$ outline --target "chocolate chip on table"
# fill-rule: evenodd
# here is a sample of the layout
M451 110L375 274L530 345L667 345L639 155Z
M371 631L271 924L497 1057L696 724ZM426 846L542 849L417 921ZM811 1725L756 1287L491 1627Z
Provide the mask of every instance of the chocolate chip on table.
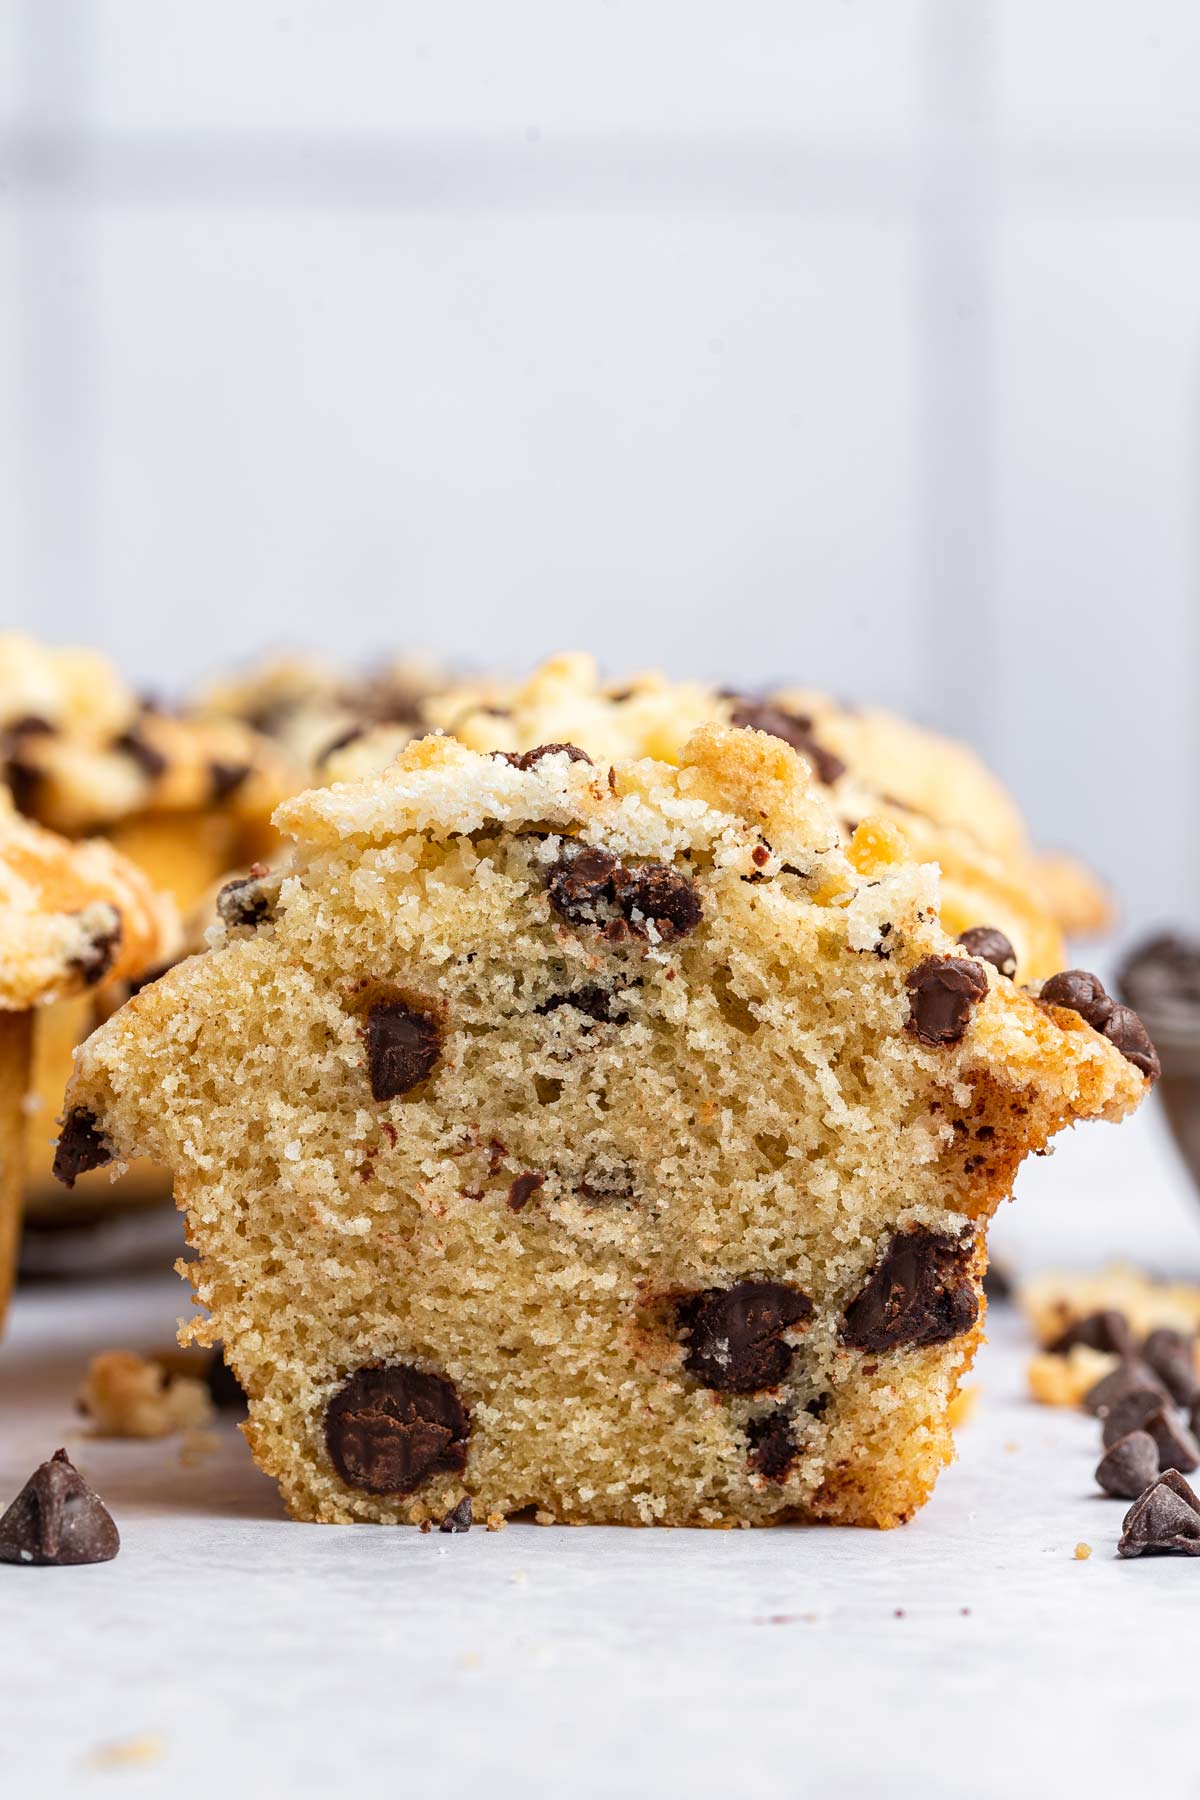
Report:
M582 762L592 766L594 761L587 753L573 743L543 743L513 758L514 766L524 771L532 770L542 759L565 753L571 762Z
M1135 1357L1124 1361L1102 1378L1086 1393L1082 1404L1085 1410L1097 1416L1104 1416L1113 1407L1131 1393L1148 1390L1157 1392L1164 1403L1169 1397L1152 1368Z
M598 923L598 909L603 902L613 898L613 878L620 866L617 858L608 852L593 847L573 852L563 852L550 867L547 878L547 890L552 908L570 923Z
M122 944L123 930L119 913L113 907L105 907L106 922L97 926L91 933L88 945L80 955L72 960L72 965L82 974L87 986L97 985L114 965Z
M209 766L213 801L218 803L234 794L247 780L251 772L250 764L244 763L231 763L215 760Z
M921 1347L949 1341L971 1329L978 1318L979 1300L967 1269L975 1251L972 1234L956 1237L918 1229L896 1233L868 1281L846 1308L840 1341L853 1348L881 1352L901 1347Z
M330 1401L325 1412L325 1438L329 1456L340 1478L349 1486L371 1493L409 1494L435 1472L461 1473L467 1462L469 1420L452 1381L407 1364L364 1367L349 1377Z
M1105 1448L1109 1448L1121 1437L1132 1430L1147 1429L1153 1436L1155 1422L1169 1403L1157 1385L1153 1388L1141 1388L1125 1393L1121 1398L1110 1404L1102 1416L1103 1424L1103 1441Z
M1112 1009L1102 1028L1102 1035L1109 1039L1125 1058L1135 1066L1152 1085L1161 1076L1161 1064L1155 1047L1142 1021L1136 1012L1124 1005L1116 1005Z
M1064 1355L1078 1345L1124 1358L1131 1355L1134 1347L1133 1333L1125 1314L1117 1309L1105 1309L1074 1320L1053 1340L1044 1347L1049 1353Z
M237 878L225 884L216 895L216 909L219 916L228 928L255 927L270 917L272 912L272 895L262 887L263 880L271 873L266 864L254 863L247 876Z
M1158 1377L1174 1400L1183 1407L1191 1407L1200 1395L1200 1383L1196 1370L1194 1337L1181 1331L1160 1326L1148 1334L1141 1347L1141 1356Z
M1075 969L1061 972L1050 977L1043 983L1039 997L1043 1002L1074 1011L1097 1030L1101 1030L1112 1012L1114 1004L1098 977L1088 971Z
M754 1393L777 1385L787 1373L794 1355L793 1347L781 1341L781 1333L807 1319L813 1311L811 1299L796 1287L776 1281L750 1279L725 1289L706 1288L677 1302L677 1320L688 1337L684 1359L687 1369L708 1388L731 1394Z
M168 766L168 761L165 755L149 742L139 727L135 726L113 739L112 749L129 756L149 779L156 780L164 774Z
M781 1408L766 1415L751 1419L746 1425L746 1437L750 1447L748 1459L752 1469L770 1481L780 1481L788 1474L799 1454L799 1445L794 1434L793 1418L789 1410Z
M614 876L614 892L626 918L632 921L634 914L652 922L661 941L672 942L688 934L696 928L702 916L702 906L693 884L687 876L665 865L652 863L629 869L619 869Z
M1177 1553L1189 1555L1200 1555L1200 1502L1187 1481L1173 1469L1165 1473L1140 1496L1124 1517L1122 1535L1118 1543L1118 1556L1132 1559L1144 1553Z
M1002 931L992 927L979 926L970 928L959 934L957 941L971 956L989 963L1000 973L1010 978L1014 977L1016 972L1016 953L1011 941Z
M473 1522L473 1509L471 1496L467 1495L460 1500L455 1507L447 1511L439 1525L439 1532L455 1534L465 1533L470 1529Z
M101 1129L96 1115L88 1109L74 1107L65 1117L56 1148L53 1164L53 1176L70 1189L79 1176L113 1161L113 1152Z
M729 696L736 700L730 722L735 728L755 730L781 739L806 758L823 784L832 785L845 772L846 764L841 758L821 745L813 735L813 723L810 717L792 713L772 702L737 696Z
M521 1212L532 1196L545 1184L546 1176L542 1171L524 1171L516 1176L510 1184L507 1199L507 1206L515 1213Z
M1156 1480L1160 1472L1158 1452L1154 1439L1148 1432L1140 1429L1127 1433L1108 1448L1095 1470L1095 1479L1103 1490L1114 1497L1135 1499L1144 1492L1147 1486Z
M106 1507L61 1450L37 1469L0 1519L0 1562L28 1566L60 1566L94 1564L113 1559L121 1548L118 1530Z
M906 979L910 1008L906 1029L921 1042L933 1046L949 1045L961 1041L967 1029L974 1007L988 991L987 977L977 960L934 955L926 958L911 970Z
M371 1089L375 1101L388 1101L411 1091L430 1076L441 1054L441 1034L436 1020L430 1015L401 1001L385 1001L373 1006L367 1014L366 1037Z

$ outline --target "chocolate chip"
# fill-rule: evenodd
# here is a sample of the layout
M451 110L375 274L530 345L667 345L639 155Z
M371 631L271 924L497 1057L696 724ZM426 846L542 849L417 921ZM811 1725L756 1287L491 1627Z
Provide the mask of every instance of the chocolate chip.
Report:
M618 1008L611 990L595 985L588 985L567 993L553 995L534 1009L538 1015L546 1015L562 1007L572 1008L597 1022L627 1023L629 1013Z
M564 852L550 867L547 878L547 890L552 908L571 923L599 923L598 909L604 901L613 899L613 878L620 866L616 857L601 849L586 848L575 852Z
M906 1029L921 1042L933 1046L958 1043L965 1035L974 1006L988 991L987 979L979 962L975 960L935 955L925 959L909 972L905 982L911 1007Z
M1106 1451L1095 1471L1095 1480L1105 1492L1115 1497L1135 1499L1156 1479L1160 1471L1158 1454L1154 1439L1149 1433L1139 1429L1122 1436Z
M1159 1378L1173 1399L1182 1406L1189 1407L1200 1397L1200 1382L1197 1378L1195 1358L1195 1338L1181 1331L1161 1326L1149 1333L1141 1347L1141 1356Z
M3 777L10 792L14 806L19 813L27 817L35 817L44 776L41 769L18 756L13 756L4 762Z
M1200 1555L1200 1502L1188 1483L1173 1469L1163 1475L1139 1497L1124 1518L1122 1535L1118 1543L1118 1556L1132 1558L1145 1553L1177 1553L1189 1555Z
M246 1411L247 1397L237 1377L226 1362L221 1348L217 1347L211 1352L205 1374L205 1380L212 1401L219 1410Z
M131 757L146 776L152 780L156 780L163 775L168 766L168 760L157 748L148 741L139 727L136 726L114 738L111 748Z
M468 1495L462 1498L455 1507L447 1511L438 1527L440 1533L458 1534L468 1532L473 1522L472 1498Z
M65 1117L55 1151L53 1166L53 1176L70 1189L79 1176L113 1161L113 1152L102 1132L96 1114L84 1108L73 1108Z
M1014 1297L1014 1285L1012 1277L1007 1268L994 1261L988 1263L983 1279L983 1291L991 1304L1003 1304L1011 1302Z
M751 1279L725 1289L707 1288L677 1302L677 1317L688 1338L684 1361L688 1370L709 1388L732 1394L757 1392L777 1385L787 1373L795 1351L779 1339L781 1333L811 1316L812 1302L801 1290L783 1282Z
M28 737L54 735L57 729L52 722L40 715L26 714L7 722L0 730L0 744L6 747L17 744Z
M1042 984L1040 998L1043 1002L1074 1011L1097 1030L1101 1030L1112 1012L1114 1004L1098 977L1086 970L1066 970L1052 976Z
M546 1178L545 1173L538 1171L526 1171L517 1175L510 1184L507 1199L507 1206L515 1213L521 1212L532 1196L544 1185Z
M122 943L123 931L120 917L115 908L106 907L107 922L92 931L88 945L78 957L72 959L72 966L82 974L86 984L90 986L98 984L114 965Z
M853 1348L881 1352L904 1346L925 1346L949 1341L969 1330L978 1318L979 1300L967 1271L975 1246L970 1233L958 1238L918 1229L896 1233L873 1273L846 1311L840 1340Z
M532 770L542 759L565 753L571 762L582 762L592 766L593 759L577 746L570 743L550 743L537 746L516 757L514 766L524 771Z
M1183 938L1174 934L1161 934L1139 945L1121 967L1120 984L1123 996L1141 1013L1152 1017L1156 1029L1166 1028L1181 1032L1194 1031L1200 1019L1200 940Z
M218 803L234 794L247 780L251 772L250 765L245 763L231 763L213 760L209 766L213 801Z
M738 699L731 715L731 723L735 728L756 730L781 739L807 759L822 784L831 785L845 772L846 764L841 758L821 745L813 735L813 721L806 716L794 714L768 701L759 701L743 697Z
M271 916L273 909L273 893L262 886L264 878L271 873L265 864L255 863L248 875L226 883L216 895L216 908L219 916L228 928L256 927Z
M785 1409L779 1409L761 1417L751 1419L746 1425L746 1436L750 1447L748 1460L752 1469L770 1481L780 1481L788 1474L799 1454L799 1446L794 1435L792 1414Z
M1086 1394L1083 1401L1084 1410L1102 1417L1129 1394L1148 1390L1157 1392L1163 1401L1169 1399L1166 1391L1148 1365L1133 1357L1102 1377Z
M438 1061L441 1050L441 1034L436 1020L430 1015L399 1001L386 1001L373 1006L367 1016L366 1037L372 1096L378 1101L388 1101L409 1092L428 1078Z
M75 1469L62 1448L37 1469L0 1519L0 1562L22 1565L59 1566L92 1564L112 1560L121 1548L118 1529L103 1503Z
M1123 1358L1131 1356L1134 1346L1132 1330L1125 1314L1116 1309L1105 1309L1072 1321L1054 1340L1045 1346L1049 1353L1064 1355L1078 1345L1098 1351L1115 1354Z
M1103 1415L1103 1443L1107 1449L1129 1432L1142 1429L1154 1433L1154 1424L1168 1403L1157 1385L1152 1388L1139 1388L1126 1393L1107 1407Z
M649 863L630 869L619 869L614 876L614 891L625 917L636 924L635 914L652 922L659 939L664 942L672 942L692 932L702 919L702 906L693 884L684 874L663 864Z
M355 722L337 734L321 749L315 760L318 765L324 764L333 754L366 736L367 727L362 722Z
M460 1473L467 1461L469 1421L452 1381L407 1364L365 1367L350 1376L326 1406L325 1436L329 1457L344 1483L370 1493L410 1493L436 1472Z
M992 927L979 926L970 928L959 934L957 941L972 956L990 963L1000 973L1011 979L1016 974L1016 954L1012 943L1002 931Z
M1135 1066L1152 1085L1161 1076L1161 1064L1155 1047L1144 1025L1136 1012L1124 1005L1115 1005L1112 1009L1102 1028L1103 1035L1110 1040L1123 1056Z

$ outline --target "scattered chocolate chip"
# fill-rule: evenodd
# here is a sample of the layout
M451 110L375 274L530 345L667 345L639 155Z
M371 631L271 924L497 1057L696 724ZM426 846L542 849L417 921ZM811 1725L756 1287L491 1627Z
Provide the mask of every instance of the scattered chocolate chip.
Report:
M1151 1388L1140 1388L1127 1392L1117 1400L1109 1404L1102 1416L1103 1423L1102 1440L1107 1449L1129 1432L1144 1429L1154 1435L1154 1425L1168 1403L1157 1384Z
M794 1435L792 1414L784 1408L751 1420L746 1425L746 1436L750 1447L748 1460L752 1469L770 1481L780 1481L788 1474L799 1454L799 1446Z
M1124 1518L1122 1535L1118 1543L1118 1556L1132 1558L1145 1553L1177 1553L1189 1555L1200 1555L1200 1502L1190 1486L1175 1470L1164 1474L1137 1499Z
M265 864L255 863L248 875L226 883L216 896L216 908L219 916L228 928L256 927L271 916L273 908L273 895L261 885L270 872Z
M218 803L234 794L247 780L251 772L250 765L245 763L230 763L213 760L209 766L213 801Z
M1158 1453L1153 1436L1139 1428L1119 1438L1105 1453L1095 1471L1095 1480L1105 1492L1115 1497L1135 1499L1157 1478L1160 1471Z
M1144 1025L1136 1012L1124 1005L1115 1005L1112 1009L1102 1028L1102 1034L1111 1041L1124 1057L1134 1065L1152 1085L1161 1076L1161 1064L1155 1047Z
M121 1548L118 1530L105 1506L60 1448L50 1460L40 1465L0 1519L0 1562L19 1565L58 1566L93 1564L112 1560Z
M881 1352L904 1346L925 1346L949 1341L972 1328L978 1316L979 1301L967 1270L975 1248L971 1234L956 1238L920 1228L897 1233L863 1288L846 1309L840 1340L853 1348Z
M965 1035L974 1007L988 991L987 980L979 961L945 956L929 956L910 971L905 981L911 1009L906 1029L921 1042L933 1046L958 1043Z
M691 879L667 865L650 863L630 869L620 869L614 877L614 892L627 919L636 914L652 922L659 938L665 942L674 941L694 931L702 916L702 906Z
M532 770L541 760L559 754L566 754L570 762L582 762L591 766L594 760L577 746L570 743L549 743L537 746L521 754L515 758L514 766L524 771Z
M441 1050L441 1034L436 1020L430 1015L399 1001L386 1001L373 1006L367 1015L366 1038L372 1096L378 1101L388 1101L409 1092L429 1077L438 1061Z
M237 1377L226 1362L221 1347L213 1348L209 1358L205 1375L206 1384L213 1403L219 1410L246 1411L247 1397Z
M1195 1358L1195 1339L1182 1331L1161 1327L1150 1332L1141 1346L1141 1356L1159 1378L1172 1398L1182 1407L1190 1407L1200 1396L1200 1382L1197 1378Z
M1080 1346L1126 1358L1131 1355L1134 1347L1133 1334L1126 1315L1116 1309L1106 1309L1072 1321L1054 1340L1044 1347L1052 1354L1066 1355L1073 1347Z
M599 923L598 910L603 902L613 898L613 878L620 866L616 857L601 849L585 848L575 852L563 852L550 867L547 879L547 890L552 908L571 923Z
M532 1196L544 1185L546 1178L545 1173L538 1171L526 1171L517 1175L510 1184L507 1199L507 1206L515 1213L521 1212Z
M72 960L71 966L80 971L87 985L92 986L100 982L115 964L122 943L123 931L119 913L112 907L106 907L107 922L92 931L88 945L80 955Z
M971 956L986 961L996 968L998 972L1010 978L1014 977L1016 972L1016 954L1012 943L1003 932L993 927L980 926L970 928L959 934L957 941Z
M1156 1030L1167 1029L1182 1032L1194 1031L1200 1020L1200 940L1190 940L1174 934L1160 934L1138 946L1125 961L1120 972L1120 986L1124 998L1144 1016L1149 1014Z
M1170 1397L1148 1365L1132 1357L1103 1377L1088 1390L1083 1401L1083 1409L1102 1418L1113 1407L1130 1394L1147 1390L1157 1392L1164 1402Z
M753 1393L777 1385L787 1373L795 1351L780 1340L780 1333L810 1317L813 1309L811 1299L796 1287L773 1280L745 1280L727 1289L706 1289L686 1297L677 1304L677 1317L688 1338L684 1361L689 1371L708 1387L724 1393Z
M340 1478L350 1486L371 1493L410 1493L435 1472L461 1473L467 1461L469 1421L452 1381L407 1364L364 1367L350 1376L326 1406L325 1437L329 1456Z
M440 1533L458 1534L468 1532L473 1522L472 1498L466 1494L455 1507L447 1511L438 1527Z
M846 764L841 758L821 745L813 735L813 721L806 716L794 714L770 702L735 696L737 700L731 715L731 723L735 728L756 730L781 739L807 759L822 784L831 785L845 772Z
M1102 1030L1112 1012L1114 1004L1097 976L1085 970L1067 970L1051 976L1041 987L1040 998L1043 1002L1074 1011L1097 1030Z
M113 1152L102 1132L96 1114L84 1108L73 1108L65 1117L57 1144L53 1164L53 1175L70 1189L79 1176L113 1161Z
M994 1261L989 1263L983 1278L983 1291L991 1304L1003 1304L1011 1302L1014 1297L1014 1284L1011 1274L1005 1266Z
M132 758L146 776L155 781L164 774L168 766L168 760L157 748L148 741L139 727L135 726L113 739L112 748Z

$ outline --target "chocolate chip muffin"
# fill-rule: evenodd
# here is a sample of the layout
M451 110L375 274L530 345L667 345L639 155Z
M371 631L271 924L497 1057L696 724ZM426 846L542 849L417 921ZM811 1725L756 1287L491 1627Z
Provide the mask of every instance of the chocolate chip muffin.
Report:
M569 742L486 756L443 737L416 742L382 774L300 795L276 815L297 846L291 865L238 882L223 898L211 948L141 990L82 1047L58 1153L62 1177L142 1153L170 1164L198 1260L185 1270L207 1312L190 1330L202 1343L219 1340L249 1399L248 1440L297 1519L394 1523L439 1518L468 1494L477 1513L509 1515L531 1506L562 1520L726 1526L801 1518L895 1526L922 1504L953 1447L947 1412L981 1334L987 1223L1024 1155L1079 1118L1120 1119L1144 1094L1144 1073L1077 1012L1039 1002L941 926L936 870L912 863L897 831L864 822L844 848L826 782L778 735L706 725L671 765L593 761Z
M173 913L134 866L101 841L72 844L22 819L0 788L0 1319L2 1323L10 1286L17 1233L22 1211L35 1024L72 1006L77 998L121 981L158 959L170 945L175 927ZM54 1133L53 1115L44 1125L46 1140Z
M230 869L278 846L269 822L274 805L297 786L284 757L244 723L174 714L139 700L109 659L89 649L50 647L19 633L0 636L0 782L22 814L71 838L100 833L184 909ZM51 1178L49 1148L75 1045L97 1023L93 994L85 994L38 1015L35 1028L27 1171L29 1209L45 1217L61 1216L63 1195ZM164 1179L145 1170L121 1188L121 1204L164 1197ZM115 1192L108 1183L81 1191L111 1207Z

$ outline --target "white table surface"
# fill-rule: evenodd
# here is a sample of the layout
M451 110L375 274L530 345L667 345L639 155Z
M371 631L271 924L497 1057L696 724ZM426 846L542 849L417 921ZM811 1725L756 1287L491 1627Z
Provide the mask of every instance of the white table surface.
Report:
M1024 1399L1025 1336L1011 1309L992 1309L990 1342L976 1365L983 1401L931 1503L909 1527L888 1534L823 1528L721 1533L548 1528L525 1524L462 1536L289 1524L230 1422L221 1425L221 1449L197 1467L180 1466L178 1439L142 1444L90 1440L71 1406L88 1355L107 1346L152 1349L168 1343L187 1296L174 1277L154 1275L107 1286L36 1286L20 1293L0 1357L0 1500L7 1501L36 1464L64 1442L117 1516L123 1548L113 1564L81 1569L0 1569L0 1791L5 1795L480 1795L865 1796L952 1796L1196 1792L1194 1634L1200 1614L1200 1559L1115 1559L1123 1503L1096 1497L1096 1424ZM1089 1127L1028 1171L995 1240L1024 1267L1096 1264L1118 1252L1200 1278L1200 1206L1150 1110L1127 1127ZM1080 1539L1095 1546L1089 1562L1073 1559Z

